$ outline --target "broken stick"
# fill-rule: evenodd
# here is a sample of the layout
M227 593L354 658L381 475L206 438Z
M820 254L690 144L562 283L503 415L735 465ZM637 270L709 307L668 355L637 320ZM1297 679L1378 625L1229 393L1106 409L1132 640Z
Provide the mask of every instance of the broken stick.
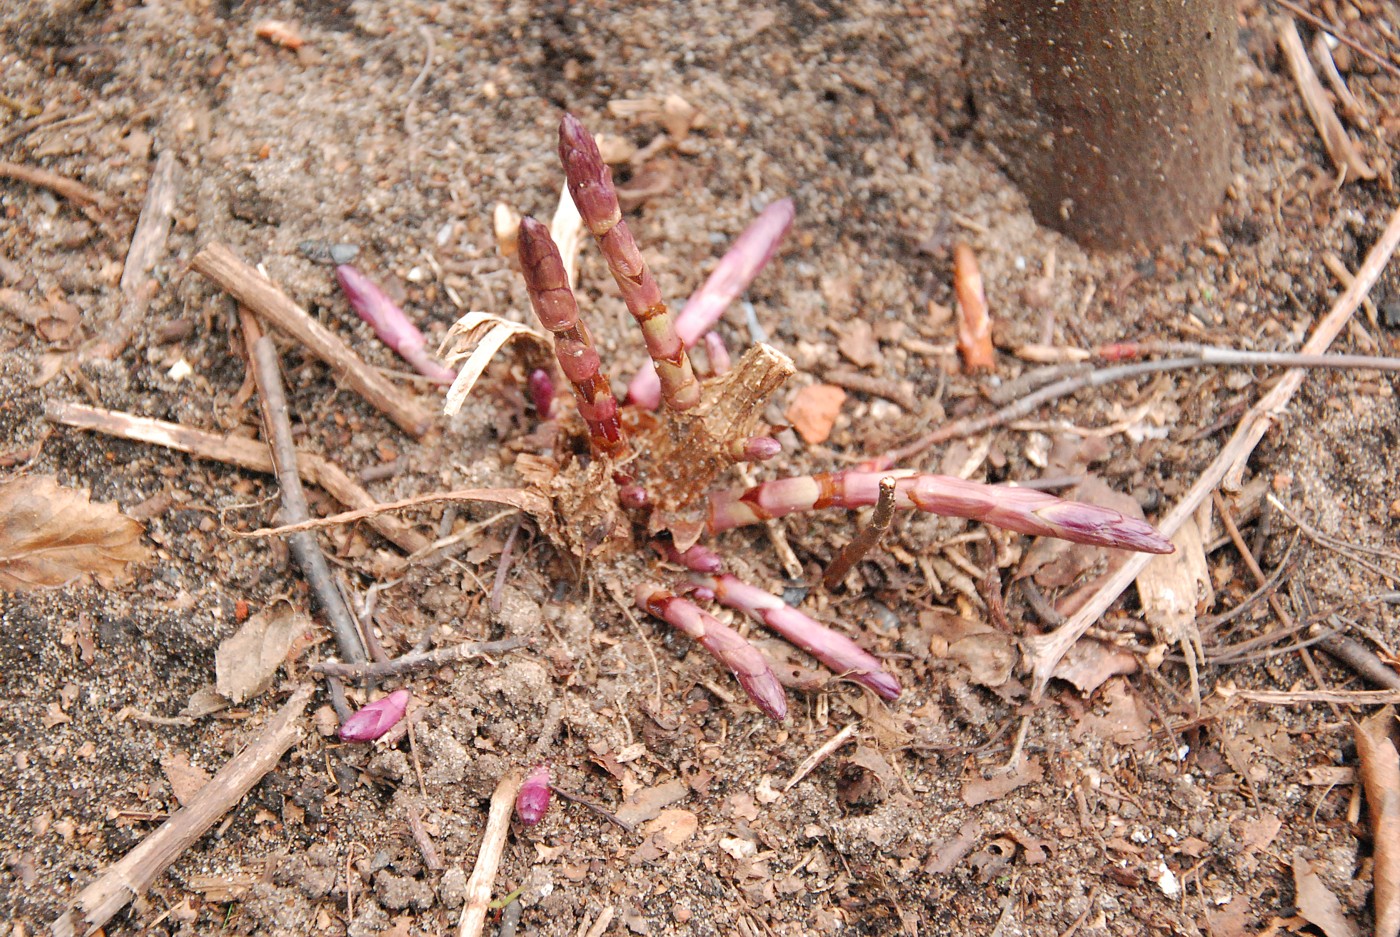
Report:
M132 899L144 893L156 879L262 779L302 736L300 719L313 691L309 683L299 686L254 742L225 764L193 797L188 805L177 811L155 831L79 893L72 905L50 924L53 937L74 937L98 931Z
M523 772L517 768L510 768L500 779L491 799L487 820L475 866L466 886L466 900L459 923L458 937L480 937L491 900L492 889L504 850L516 797L523 780Z
M267 441L276 470L284 516L288 521L299 522L310 518L309 507L297 472L295 451L276 347L270 336L262 335L251 344L253 370L258 388ZM332 577L325 557L312 532L297 532L286 537L308 583L331 624L341 656L352 663L365 662L366 655L357 625Z
M215 461L266 474L275 474L275 468L267 446L257 440L202 431L178 424L70 402L52 400L45 403L45 418L52 423L95 431L114 437L153 444L208 460ZM378 502L337 465L316 454L296 451L297 470L302 479L321 488L351 510L376 508ZM430 539L390 514L378 513L366 516L367 522L384 537L410 553L418 553L432 546Z
M239 258L225 245L215 241L200 251L191 262L191 267L217 284L245 306L301 343L313 354L329 365L338 377L401 428L416 437L426 434L431 422L430 414L418 401L399 389L357 355L345 342L312 318L273 283Z
M151 175L145 200L128 251L120 283L121 297L118 315L101 337L85 353L85 357L112 360L123 352L155 292L156 283L148 276L163 254L179 189L176 156L168 149L160 154Z

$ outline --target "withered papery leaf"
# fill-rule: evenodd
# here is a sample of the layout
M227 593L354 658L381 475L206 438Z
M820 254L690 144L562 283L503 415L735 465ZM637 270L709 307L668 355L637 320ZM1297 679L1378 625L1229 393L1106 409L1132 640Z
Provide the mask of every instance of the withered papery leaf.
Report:
M1400 756L1391 735L1395 720L1392 709L1387 707L1357 726L1356 739L1360 768L1372 833L1374 856L1373 873L1374 881L1375 937L1396 937L1400 932Z
M259 693L270 685L276 672L285 660L295 640L311 628L310 620L302 614L284 611L280 614L263 613L250 618L237 631L222 642L216 652L216 690L235 705Z
M21 591L60 586L90 574L108 588L124 577L130 564L146 561L151 554L141 542L142 525L123 514L116 505L90 502L88 491L61 487L52 476L25 476L0 483L0 590Z

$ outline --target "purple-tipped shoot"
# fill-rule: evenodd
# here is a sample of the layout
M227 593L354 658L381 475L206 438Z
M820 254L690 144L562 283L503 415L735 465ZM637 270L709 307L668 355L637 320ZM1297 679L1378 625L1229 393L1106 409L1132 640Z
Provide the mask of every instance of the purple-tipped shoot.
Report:
M360 742L373 741L384 735L404 717L411 696L407 690L400 689L362 708L342 724L339 731L340 739L349 742Z
M626 445L617 401L606 378L602 373L599 355L582 321L561 256L545 225L531 217L525 217L519 225L518 254L532 307L541 324L554 334L556 358L565 376L571 383L580 414L587 426L593 448L604 453L618 453Z
M655 541L654 545L668 561L682 566L691 571L710 574L717 573L723 570L723 561L717 552L698 543L683 551L677 549L675 545L669 541Z
M718 661L731 670L751 700L766 714L778 721L786 719L787 701L783 688L763 655L737 632L687 600L678 597L656 584L641 584L636 588L635 599L637 606L672 625L698 642Z
M455 372L437 361L427 350L425 337L406 315L381 288L351 264L345 263L336 267L337 279L352 308L372 329L377 337L421 374L440 384L451 384L456 376Z
M704 284L692 295L676 318L675 330L685 347L691 349L702 336L708 336L729 305L743 293L772 258L794 219L795 209L792 199L783 199L768 205L734 242ZM628 386L627 400L639 406L654 410L660 398L660 383L654 370L643 368ZM715 373L724 373L716 366Z
M700 402L700 389L685 347L675 329L672 314L664 302L659 289L622 215L610 173L592 136L572 114L564 114L559 129L559 153L572 199L595 241L616 282L626 306L642 330L644 341L657 372L663 397L670 408L679 411L689 410Z
M716 331L710 331L705 333L703 338L709 360L711 374L716 377L722 376L728 373L732 366L732 360L727 346L721 336ZM656 392L659 393L659 385L656 385L654 372L650 372L652 384L656 387ZM655 408L654 399L649 408ZM629 397L633 394L629 386Z
M885 671L880 661L853 641L761 589L748 584L728 573L716 577L696 576L693 580L719 603L747 614L813 656L831 670L869 688L885 699L893 700L900 695L901 687L897 679Z
M737 461L750 462L758 462L770 460L780 454L782 450L781 444L777 439L770 437L755 436L736 442L732 454Z
M548 763L541 763L533 768L526 777L517 795L515 807L516 813L522 824L526 826L534 826L542 820L548 809L551 798L551 782L550 769Z
M543 419L547 419L551 417L555 393L555 384L553 378L549 372L543 369L533 369L527 379L528 390L531 402L539 416Z
M709 530L717 532L802 511L831 507L849 509L877 504L881 478L896 477L895 508L971 519L1032 536L1047 536L1080 543L1158 554L1174 553L1173 544L1146 522L1101 506L1066 500L1033 489L980 483L947 476L900 472L847 470L840 472L773 480L742 491L715 492L710 496Z

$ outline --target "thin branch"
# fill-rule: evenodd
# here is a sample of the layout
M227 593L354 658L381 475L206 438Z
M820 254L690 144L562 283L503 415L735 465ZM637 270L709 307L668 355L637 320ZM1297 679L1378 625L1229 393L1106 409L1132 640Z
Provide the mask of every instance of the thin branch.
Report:
M250 745L233 757L194 795L189 804L177 811L155 831L79 893L74 902L50 925L53 937L68 937L90 934L102 927L129 902L143 894L174 861L233 807L278 763L284 753L302 737L301 717L313 691L310 685L301 685Z
M1295 368L1286 373L1243 417L1232 438L1182 499L1158 525L1162 533L1171 537L1222 481L1228 489L1241 487L1243 470L1260 438L1282 413L1306 373ZM1073 616L1051 634L1023 638L1025 662L1032 676L1032 699L1040 700L1059 661L1087 629L1093 624L1151 560L1145 553L1127 556L1123 565L1096 590ZM1396 212L1367 256L1354 281L1319 324L1303 349L1304 353L1321 354L1349 320L1380 275L1400 242L1400 211Z
M120 281L121 299L117 316L100 338L86 352L87 357L111 360L122 354L158 286L149 275L164 253L179 189L178 163L173 151L167 148L158 157L149 181L145 200L133 234Z
M1289 11L1318 29L1323 30L1343 44L1369 59L1395 77L1400 78L1400 68L1389 61L1383 56L1337 29L1302 7L1288 0L1273 0L1281 7Z
M636 834L636 828L599 804L581 796L551 784L550 790L565 800L577 804L586 808L630 834Z
M530 489L478 489L472 488L433 493L392 502L380 503L364 508L316 519L270 528L260 528L237 536L249 538L259 538L340 526L360 520L372 518L388 513L425 505L446 502L481 502L505 504L530 514L544 526L552 520L552 505L545 495Z
M523 780L523 775L519 768L510 768L500 779L491 799L485 828L474 868L466 886L466 899L458 929L458 937L480 937L489 908L493 886L505 846L516 796Z
M260 399L265 431L278 479L284 516L295 522L309 518L309 509L296 467L296 457L275 344L269 336L264 335L254 340L251 356ZM313 534L301 531L286 537L291 549L329 621L342 657L357 664L366 658L355 621L331 576L328 564Z
M880 480L878 498L870 521L832 560L823 574L823 586L829 591L833 590L846 576L857 562L876 545L890 525L893 516L895 499L895 478L887 477Z
M431 416L417 400L402 391L365 362L342 340L312 318L273 283L239 258L225 245L213 241L191 260L191 267L214 282L244 305L294 338L313 354L331 367L336 376L413 437L424 435L431 423Z
M1368 180L1376 178L1377 172L1364 160L1334 111L1331 98L1322 86L1314 69L1293 20L1289 17L1279 17L1277 24L1279 45L1288 64L1306 108L1330 158L1344 181L1349 178Z
M120 204L114 199L78 181L49 171L7 161L0 161L0 178L6 178L47 189L82 207L94 207L106 212L115 212Z
M312 664L310 672L352 681L366 679L377 681L418 671L436 668L475 657L503 654L530 644L528 638L510 637L496 641L464 643L426 652L413 653L384 661L369 663L348 663L329 661Z
M807 776L813 770L850 740L861 724L857 721L847 725L834 736L815 750L801 762L783 788L783 793L787 793Z
M45 418L52 423L95 431L114 437L157 445L207 460L215 461L266 474L275 474L275 468L267 446L253 439L215 434L169 422L63 401L50 400L45 403ZM360 509L377 506L375 499L338 466L321 456L299 450L296 454L298 472L302 479L323 489L346 507ZM388 513L368 516L367 522L383 536L411 554L421 553L434 545L429 539Z

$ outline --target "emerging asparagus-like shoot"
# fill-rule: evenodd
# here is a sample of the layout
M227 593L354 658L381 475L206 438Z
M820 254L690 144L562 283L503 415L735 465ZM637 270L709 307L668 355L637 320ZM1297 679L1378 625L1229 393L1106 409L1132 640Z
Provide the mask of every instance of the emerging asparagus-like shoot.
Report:
M385 734L404 717L411 696L407 690L400 689L377 701L366 705L343 723L338 732L342 741L357 742L376 740Z
M792 199L782 199L768 206L735 241L703 285L692 295L676 318L676 331L686 348L692 348L703 336L708 337L728 306L743 292L772 258L794 219L795 209ZM643 368L629 385L627 395L628 402L653 410L660 399L660 383L654 370ZM711 348L712 362L716 356Z
M820 661L832 670L868 687L886 699L896 699L902 691L898 680L884 671L879 660L846 637L787 604L778 598L729 574L716 576L696 576L693 580L719 603L748 614Z
M616 398L600 369L600 359L586 328L580 321L577 302L568 284L568 277L558 250L545 225L530 217L525 217L519 227L518 250L522 271L533 308L542 325L554 334L556 356L562 370L573 386L580 413L588 427L591 442L597 452L617 453L625 444Z
M427 351L425 337L406 315L380 287L351 264L346 263L336 266L337 279L352 308L375 332L376 336L423 375L440 384L451 384L457 374L439 362Z
M709 528L713 533L819 507L856 508L872 505L878 502L880 479L897 475L895 507L976 520L1028 535L1054 537L1069 541L1160 554L1173 552L1172 543L1144 521L1131 518L1109 508L1066 500L1033 489L977 483L949 476L848 470L841 472L774 480L743 491L716 492L710 496Z
M700 389L684 345L676 332L673 317L622 216L609 169L603 161L595 140L577 119L567 113L561 121L559 149L571 196L616 281L627 308L640 325L647 349L655 366L665 402L676 411L690 410L700 402Z
M653 583L644 583L636 588L636 604L651 614L667 622L699 643L717 660L732 671L747 694L761 710L774 719L781 721L786 717L787 705L785 692L762 654L734 630L686 599L681 598Z

